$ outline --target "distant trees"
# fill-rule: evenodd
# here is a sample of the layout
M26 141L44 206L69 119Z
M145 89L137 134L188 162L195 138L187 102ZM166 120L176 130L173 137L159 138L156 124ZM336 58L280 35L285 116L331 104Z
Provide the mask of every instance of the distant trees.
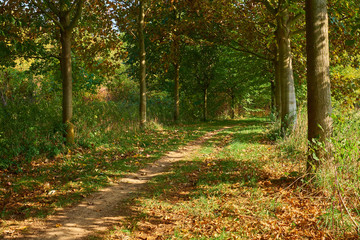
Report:
M30 57L36 55L40 58L51 57L60 61L63 96L63 122L66 127L66 142L74 144L74 126L72 122L73 109L72 105L74 56L83 56L84 65L95 66L101 61L92 64L106 48L110 55L121 57L113 52L117 45L108 42L121 42L120 33L127 40L128 60L134 68L132 75L139 79L139 111L140 127L144 129L147 119L147 91L160 89L168 91L173 105L171 112L175 121L180 119L181 100L186 99L194 105L192 109L202 108L197 117L207 120L212 87L217 85L219 96L230 99L231 117L235 116L235 105L243 99L244 89L250 86L244 81L253 81L255 86L266 86L273 95L273 104L279 113L283 130L292 129L296 121L297 100L295 94L295 82L293 66L293 50L302 51L301 41L293 41L294 34L303 32L301 19L304 13L301 2L278 0L235 1L231 0L199 1L162 1L128 0L120 1L102 0L93 2L86 0L59 1L28 0L2 2L0 25L5 27L0 30L1 47L0 62L13 63L16 58L14 52L20 57ZM307 63L309 126L309 140L317 139L325 143L331 132L331 112L328 49L326 6L326 0L306 0L307 42ZM272 89L269 81L264 85L262 76L257 78L250 73L252 69L256 69L257 73L267 77L272 74ZM237 61L252 66L252 68L228 66L229 62L235 66ZM358 26L355 12L352 16L352 28L356 30ZM107 57L101 59L106 70L110 69ZM249 55L262 59L255 62ZM233 54L228 50L240 52L242 55ZM235 56L236 61L229 60L229 56ZM273 63L272 71L266 62ZM338 7L342 9L344 3L338 3ZM355 1L350 1L351 6L356 6ZM219 51L219 49L227 49L228 53ZM319 150L315 155L324 153ZM90 50L94 45L97 50ZM315 162L314 157L309 164ZM309 147L314 150L315 145Z

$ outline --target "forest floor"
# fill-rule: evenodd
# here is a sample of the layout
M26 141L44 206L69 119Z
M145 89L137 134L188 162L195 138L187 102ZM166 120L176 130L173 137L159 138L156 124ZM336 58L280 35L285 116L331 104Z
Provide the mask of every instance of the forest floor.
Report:
M258 120L244 120L227 127L216 126L217 130L211 129L203 136L152 162L144 165L140 170L115 179L111 185L86 197L77 206L61 208L45 219L31 218L15 221L7 220L2 222L2 237L7 239L130 239L335 239L330 229L331 215L326 211L331 207L319 191L314 191L303 182L301 175L303 164L297 159L292 159L281 153L280 148L265 138L266 122ZM340 239L356 239L356 237L344 234Z

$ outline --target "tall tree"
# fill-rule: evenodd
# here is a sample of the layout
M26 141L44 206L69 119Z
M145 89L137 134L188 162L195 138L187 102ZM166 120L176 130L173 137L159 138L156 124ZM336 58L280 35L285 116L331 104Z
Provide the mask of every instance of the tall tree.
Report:
M108 73L110 68L108 59L104 60L102 64L98 64L99 60L98 56L105 52L109 56L109 48L115 48L118 44L117 34L114 30L112 21L110 20L111 10L114 4L109 0L101 0L93 2L85 0L60 0L56 1L38 0L15 0L2 2L2 11L4 11L4 16L9 16L22 24L6 24L6 29L12 29L8 31L18 34L8 34L4 37L7 44L12 46L9 54L13 55L12 59L26 58L34 58L49 62L49 58L60 60L60 67L63 93L62 112L62 120L66 127L65 137L67 143L74 144L74 126L72 122L73 108L72 100L73 92L73 81L72 56L75 48L80 49L86 49L86 53L92 56L92 60L81 53L77 55L83 62L85 58L88 65L96 65L98 69L105 66ZM86 16L82 16L83 11L87 12ZM113 45L115 37L117 43ZM98 51L101 47L101 53ZM87 36L91 36L91 40Z
M71 44L73 29L76 27L77 23L81 16L84 0L79 0L69 1L61 0L56 4L50 1L32 0L31 2L40 9L43 14L56 25L60 28L60 33L61 55L60 59L63 93L63 122L66 126L66 142L69 144L74 144L74 126L72 122L73 109L72 96L72 75L71 52L72 44Z
M172 56L172 62L174 69L174 120L176 123L179 119L180 111L180 51L181 41L180 36L178 32L179 29L177 29L179 22L179 18L180 18L177 10L175 6L173 12L174 16L174 25L172 31L172 44L171 48Z
M180 43L179 38L180 37L176 36L173 43L173 47L174 59L173 64L175 73L174 74L174 120L176 123L179 119L180 113Z
M164 0L162 1L156 1L157 4L152 8L150 14L151 18L147 27L148 31L151 32L151 43L149 44L149 48L155 48L157 52L161 52L160 57L162 64L165 68L165 74L171 63L173 71L171 71L174 82L174 88L173 92L174 102L173 115L175 123L180 117L180 83L181 49L184 44L185 35L190 31L191 27L189 21L187 21L187 3L183 1L177 0L170 1ZM157 70L160 68L156 66Z
M140 128L144 128L146 124L146 59L145 44L144 33L145 19L144 4L144 0L139 0L139 6L138 27L138 37L140 52L140 67L139 72L140 70L139 78L140 76L140 109L139 107L140 115Z
M331 146L329 140L332 133L331 102L330 80L329 71L329 53L328 24L327 0L306 0L306 25L307 41L306 45L307 59L308 110L308 127L309 153L307 168L308 172L314 172L319 165L321 160L329 156L331 152Z
M276 28L275 35L276 39L275 62L275 92L277 96L275 97L280 115L281 119L281 126L284 133L296 124L297 110L294 79L292 59L291 40L291 36L300 31L293 31L293 26L303 14L302 10L295 4L290 4L290 2L282 0L275 1L275 4L271 4L269 0L261 0L261 1L276 20Z

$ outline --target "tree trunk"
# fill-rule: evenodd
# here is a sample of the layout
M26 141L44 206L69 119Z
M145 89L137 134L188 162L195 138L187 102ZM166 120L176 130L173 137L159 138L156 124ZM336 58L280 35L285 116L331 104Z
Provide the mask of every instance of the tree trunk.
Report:
M235 95L232 91L231 96L231 113L230 111L231 116L230 114L231 119L235 119Z
M275 104L277 117L280 118L281 114L281 84L279 63L278 60L276 60L274 61L275 73Z
M281 127L284 134L290 129L294 128L296 124L296 102L294 82L293 74L292 61L291 49L290 42L290 36L289 15L286 9L278 16L278 29L277 33L278 35L279 57L279 68L281 85Z
M331 143L328 141L332 134L331 103L330 81L329 70L329 51L328 28L327 0L306 0L306 35L307 67L307 71L308 123L309 156L307 166L307 172L315 172L320 163L318 159L323 160L331 155ZM317 144L314 143L315 140L324 145L326 148L319 148Z
M270 82L271 98L270 109L272 113L275 112L276 112L276 92L275 94L276 88L275 83L272 79Z
M0 89L1 97L2 101L2 105L5 107L6 107L8 103L7 104L8 99L7 94L7 90L9 89L10 81L10 77L7 70L3 70L2 72L2 76L0 76L3 80L4 81Z
M65 136L67 144L74 144L74 139L75 135L73 122L71 122L73 113L72 94L72 76L71 53L71 44L72 30L65 28L61 32L61 57L60 61L61 67L62 85L63 89L63 123L65 124L66 130ZM68 26L70 21L68 16L66 16L62 19L61 19L63 26Z
M203 103L203 121L207 121L208 103L208 88L206 87L204 88Z
M175 70L174 85L174 99L175 103L174 110L174 120L176 123L179 119L180 105L179 91L179 87L180 69L180 65L178 61L174 65Z
M144 31L144 21L145 15L144 11L143 0L140 0L139 9L139 20L138 31L140 50L140 75L139 73L140 79L140 110L139 108L140 116L140 128L142 129L145 127L146 123L146 54L145 50Z

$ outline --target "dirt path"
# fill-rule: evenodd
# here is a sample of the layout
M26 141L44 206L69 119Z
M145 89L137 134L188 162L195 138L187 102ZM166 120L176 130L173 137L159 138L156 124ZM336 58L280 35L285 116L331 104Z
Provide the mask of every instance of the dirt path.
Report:
M158 175L164 174L171 165L178 161L186 159L194 154L200 149L202 144L219 132L230 127L226 127L221 129L208 133L197 140L190 143L176 151L169 152L163 157L147 167L135 173L130 174L123 178L118 182L84 199L81 203L74 207L61 210L55 215L48 217L47 222L35 222L21 239L51 239L58 240L81 239L95 232L104 231L109 227L119 222L125 217L121 212L118 207L125 199L129 198L131 193L139 191L144 188L149 180Z

